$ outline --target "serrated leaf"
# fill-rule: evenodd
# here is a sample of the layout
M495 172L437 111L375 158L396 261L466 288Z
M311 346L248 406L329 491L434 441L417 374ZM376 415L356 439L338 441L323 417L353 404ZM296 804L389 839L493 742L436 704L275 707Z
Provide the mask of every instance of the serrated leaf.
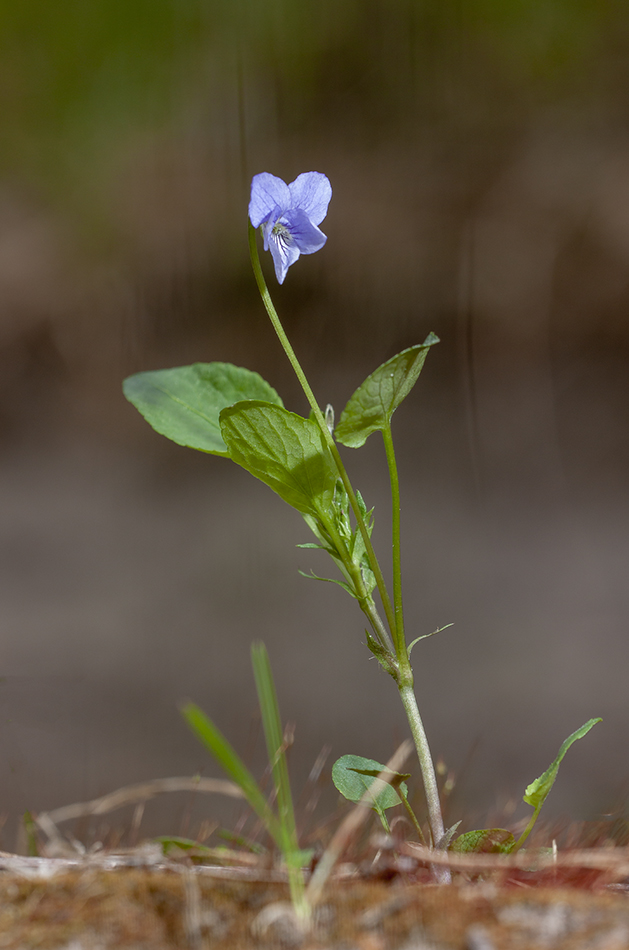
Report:
M592 718L568 737L563 743L556 758L546 771L526 788L523 798L524 802L534 807L537 812L541 808L553 785L556 778L560 763L573 743L587 734L594 725L603 720L600 718Z
M410 392L415 384L423 367L429 347L440 341L437 335L430 333L423 344L411 347L394 356L379 367L369 376L353 394L342 413L334 434L336 439L344 445L355 448L362 446L371 433L384 429L389 425L392 414Z
M284 404L277 393L258 373L227 363L214 362L140 373L127 378L123 384L124 395L138 410L155 430L178 444L208 453L224 456L229 454L220 430L219 417L221 410L242 400L262 400L280 406Z
M385 810L401 803L400 797L393 786L375 777L386 770L386 766L374 760L354 755L344 755L334 763L332 770L332 779L339 792L350 801L357 802L361 799L367 789L371 789L373 797L373 808L377 811ZM397 783L406 797L409 792L403 779L409 777L401 773L390 772L392 780Z
M512 833L504 829L494 828L470 831L457 837L450 847L451 851L459 853L468 853L472 852L493 854L498 853L509 853L515 844L515 839Z
M271 488L293 507L316 518L328 511L332 501L338 472L329 450L325 447L317 424L279 406L260 401L243 401L223 410L220 415L221 434L232 459Z

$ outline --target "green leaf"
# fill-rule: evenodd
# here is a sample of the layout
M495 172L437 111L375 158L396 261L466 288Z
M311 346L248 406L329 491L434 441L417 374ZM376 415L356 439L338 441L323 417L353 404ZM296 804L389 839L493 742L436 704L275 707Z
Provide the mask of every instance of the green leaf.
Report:
M401 800L393 785L397 783L406 797L408 793L407 787L404 781L409 775L389 771L391 783L385 782L376 778L381 772L386 771L386 766L374 760L354 755L344 755L334 763L332 770L332 779L339 792L350 801L357 802L361 799L367 789L372 789L373 799L372 807L377 811L384 810L400 804Z
M123 384L124 395L138 410L155 430L178 444L208 453L225 456L229 454L220 432L219 415L222 409L245 399L261 400L281 406L282 401L274 389L255 372L226 363L197 363L190 366L140 373L126 379Z
M270 487L289 504L301 512L317 518L330 509L338 473L333 458L324 444L317 424L279 406L260 401L244 401L222 411L220 415L221 432L231 458Z
M195 851L201 854L210 856L216 854L217 849L210 848L194 840L176 836L159 836L151 840L160 844L165 855L173 851Z
M454 625L453 623L449 623L440 628L437 629L428 634L421 635L414 639L409 645L407 649L408 656L410 656L413 646L421 640L431 637Z
M298 573L305 578L318 580L335 584L341 587L354 598L357 599L357 596L355 592L348 583L339 579L327 578L316 575L312 569L309 574L298 569Z
M539 811L554 784L560 764L568 750L575 741L585 736L596 723L601 722L602 718L592 718L568 737L563 743L556 758L548 769L537 779L528 786L523 797L524 802L530 805Z
M515 839L511 832L498 828L469 831L457 837L450 847L451 852L466 853L472 852L493 854L498 853L509 853L515 844Z
M376 431L385 429L389 424L393 413L413 388L423 367L429 348L440 340L435 334L430 333L423 344L408 348L390 359L375 370L353 394L342 413L334 434L336 439L344 445L355 448L362 446L370 434Z

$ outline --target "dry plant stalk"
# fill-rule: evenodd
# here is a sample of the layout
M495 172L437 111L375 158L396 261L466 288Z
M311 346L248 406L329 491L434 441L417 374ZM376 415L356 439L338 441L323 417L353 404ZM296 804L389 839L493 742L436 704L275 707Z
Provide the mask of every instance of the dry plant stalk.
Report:
M400 851L425 863L447 866L453 870L477 872L488 871L506 871L512 869L531 871L559 868L591 869L610 872L619 877L629 877L629 848L621 848L617 847L552 853L524 851L513 854L463 854L441 851L435 851L413 842L406 842L400 846Z

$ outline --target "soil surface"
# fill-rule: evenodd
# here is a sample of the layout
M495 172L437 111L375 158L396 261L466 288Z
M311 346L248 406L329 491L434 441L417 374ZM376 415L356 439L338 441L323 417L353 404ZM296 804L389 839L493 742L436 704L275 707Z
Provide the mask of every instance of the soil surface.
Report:
M145 868L80 867L43 877L34 878L10 871L0 874L0 947L4 950L107 950L127 947L136 950L254 950L259 947L306 950L531 950L550 948L565 950L629 950L629 895L626 884L611 885L582 880L580 887L538 885L515 880L512 884L464 881L445 887L403 881L335 881L328 886L314 916L314 926L309 934L300 933L289 910L286 885L270 880L233 879L233 872L214 868L174 866Z

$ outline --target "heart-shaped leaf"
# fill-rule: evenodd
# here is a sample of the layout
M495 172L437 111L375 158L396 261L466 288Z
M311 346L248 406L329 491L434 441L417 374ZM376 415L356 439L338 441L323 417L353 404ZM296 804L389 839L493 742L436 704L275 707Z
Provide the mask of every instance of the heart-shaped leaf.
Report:
M301 512L318 518L330 509L338 474L334 461L322 438L318 425L312 420L304 418L279 406L259 401L242 401L220 413L221 433L231 458L270 487L289 504Z
M127 378L123 384L124 395L138 410L155 430L178 444L208 453L224 456L230 455L220 432L219 416L222 409L242 400L261 400L281 406L282 400L274 389L257 373L228 363L214 362L140 373Z
M406 798L408 794L408 790L404 780L410 775L388 771L387 776L392 781L388 782L376 778L380 773L387 772L386 766L374 760L354 755L344 755L335 762L332 771L332 779L339 792L350 801L358 802L368 789L372 789L373 801L372 807L377 811L382 811L400 804L401 800L394 786L399 787Z
M390 359L375 370L354 393L344 409L334 433L336 439L344 445L355 448L362 446L372 432L385 429L390 423L392 414L410 392L415 384L423 367L429 348L440 340L437 336L431 332L422 344L408 348Z

